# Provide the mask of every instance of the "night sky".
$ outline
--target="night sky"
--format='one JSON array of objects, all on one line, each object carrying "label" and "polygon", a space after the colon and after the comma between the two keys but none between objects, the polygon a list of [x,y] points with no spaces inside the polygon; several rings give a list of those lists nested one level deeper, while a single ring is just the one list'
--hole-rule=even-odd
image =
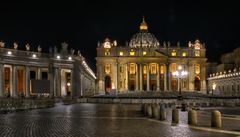
[{"label": "night sky", "polygon": [[74,48],[81,51],[90,66],[95,70],[95,61],[97,41],[102,41],[107,37],[113,40],[117,40],[119,44],[125,46],[125,42],[130,40],[132,35],[138,32],[138,28],[144,14],[149,27],[149,32],[153,33],[158,38],[160,42],[169,41],[174,44],[179,40],[182,46],[186,46],[189,40],[193,41],[199,39],[206,44],[208,61],[219,61],[220,55],[231,51],[235,48],[240,46],[240,10],[238,2],[235,0],[222,1],[198,0],[196,1],[170,0],[162,2],[149,0],[143,1],[133,1],[131,0],[118,2],[114,1],[104,1],[92,2],[88,0],[64,1],[66,0],[48,2],[42,1],[36,1],[18,0],[14,1],[8,0],[4,0],[0,2],[0,40],[3,40],[10,49],[14,41],[18,42],[20,47],[24,48],[25,43],[29,43],[34,50],[36,51],[38,45],[41,45],[45,51],[48,51],[48,47],[53,46],[60,47],[61,42],[65,42],[69,43],[69,48]]}]

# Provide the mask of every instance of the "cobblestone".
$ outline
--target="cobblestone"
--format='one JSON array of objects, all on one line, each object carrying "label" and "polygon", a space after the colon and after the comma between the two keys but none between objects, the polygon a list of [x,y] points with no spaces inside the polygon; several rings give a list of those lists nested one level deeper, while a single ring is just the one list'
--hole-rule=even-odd
[{"label": "cobblestone", "polygon": [[53,108],[30,110],[32,111],[25,111],[8,114],[0,114],[0,137],[158,137],[156,136],[165,137],[192,137],[190,136],[199,137],[210,137],[219,136],[224,137],[233,136],[233,135],[221,133],[217,133],[206,131],[196,130],[192,129],[187,126],[181,126],[181,124],[176,126],[172,126],[166,122],[168,124],[151,119],[143,117],[141,113],[141,109],[140,105],[107,104],[85,104],[63,105],[59,104]]}]

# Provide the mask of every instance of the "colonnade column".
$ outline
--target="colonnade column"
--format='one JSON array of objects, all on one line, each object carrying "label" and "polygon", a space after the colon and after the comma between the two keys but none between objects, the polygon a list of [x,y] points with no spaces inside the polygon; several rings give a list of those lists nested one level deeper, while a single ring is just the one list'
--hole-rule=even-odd
[{"label": "colonnade column", "polygon": [[159,80],[160,82],[159,78],[160,80],[160,75],[159,77],[160,73],[160,68],[159,70],[160,66],[161,65],[157,64],[157,91],[161,90],[160,89],[160,85]]},{"label": "colonnade column", "polygon": [[18,81],[17,76],[17,66],[13,65],[12,68],[12,97],[18,97],[17,90],[17,85]]},{"label": "colonnade column", "polygon": [[74,69],[71,70],[70,79],[71,80],[70,83],[71,97],[75,96],[75,92],[76,93],[75,91],[75,87],[74,89],[75,83],[74,76],[72,75],[76,75],[74,73]]},{"label": "colonnade column", "polygon": [[4,95],[4,65],[2,64],[0,64],[0,76],[1,74],[0,81],[0,97],[3,97]]},{"label": "colonnade column", "polygon": [[140,73],[139,71],[140,77],[140,83],[139,81],[140,85],[139,84],[140,87],[140,91],[144,90],[143,89],[143,85],[142,72],[142,65],[141,63],[139,67],[140,69]]},{"label": "colonnade column", "polygon": [[25,95],[26,97],[30,97],[30,70],[29,66],[26,66],[25,69]]},{"label": "colonnade column", "polygon": [[40,80],[41,78],[41,68],[38,67],[37,70],[37,79]]},{"label": "colonnade column", "polygon": [[61,81],[61,78],[59,72],[60,74],[60,69],[56,68],[55,68],[54,72],[55,70],[54,75],[54,95],[55,97],[59,97],[60,93],[59,95],[61,88],[60,87],[61,83],[60,85]]},{"label": "colonnade column", "polygon": [[202,64],[201,66],[200,64],[201,74],[201,79],[200,77],[201,83],[201,91],[205,93],[206,93],[206,73],[205,69],[206,69],[204,64]]},{"label": "colonnade column", "polygon": [[149,67],[150,69],[149,64],[147,64],[147,91],[150,91],[150,84],[149,81],[150,83],[149,78]]}]

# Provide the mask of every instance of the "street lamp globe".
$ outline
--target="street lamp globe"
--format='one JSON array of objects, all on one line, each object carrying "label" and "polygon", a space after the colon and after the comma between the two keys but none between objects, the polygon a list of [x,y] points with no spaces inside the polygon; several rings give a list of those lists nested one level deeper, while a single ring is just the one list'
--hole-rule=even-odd
[{"label": "street lamp globe", "polygon": [[179,85],[179,94],[178,99],[182,99],[181,86],[181,80],[187,77],[188,73],[186,70],[185,71],[181,65],[179,65],[177,69],[177,70],[172,73],[173,77],[178,79]]}]

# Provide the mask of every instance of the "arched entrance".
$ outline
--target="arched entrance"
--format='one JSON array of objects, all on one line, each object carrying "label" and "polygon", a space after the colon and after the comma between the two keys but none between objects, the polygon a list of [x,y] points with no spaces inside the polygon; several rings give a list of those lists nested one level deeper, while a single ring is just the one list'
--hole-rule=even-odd
[{"label": "arched entrance", "polygon": [[105,90],[106,94],[109,94],[112,88],[111,81],[111,77],[110,76],[106,76],[105,79]]},{"label": "arched entrance", "polygon": [[176,79],[172,79],[171,81],[171,85],[172,91],[177,91],[177,80]]},{"label": "arched entrance", "polygon": [[200,91],[200,77],[198,76],[196,76],[194,82],[194,90],[196,91]]}]

